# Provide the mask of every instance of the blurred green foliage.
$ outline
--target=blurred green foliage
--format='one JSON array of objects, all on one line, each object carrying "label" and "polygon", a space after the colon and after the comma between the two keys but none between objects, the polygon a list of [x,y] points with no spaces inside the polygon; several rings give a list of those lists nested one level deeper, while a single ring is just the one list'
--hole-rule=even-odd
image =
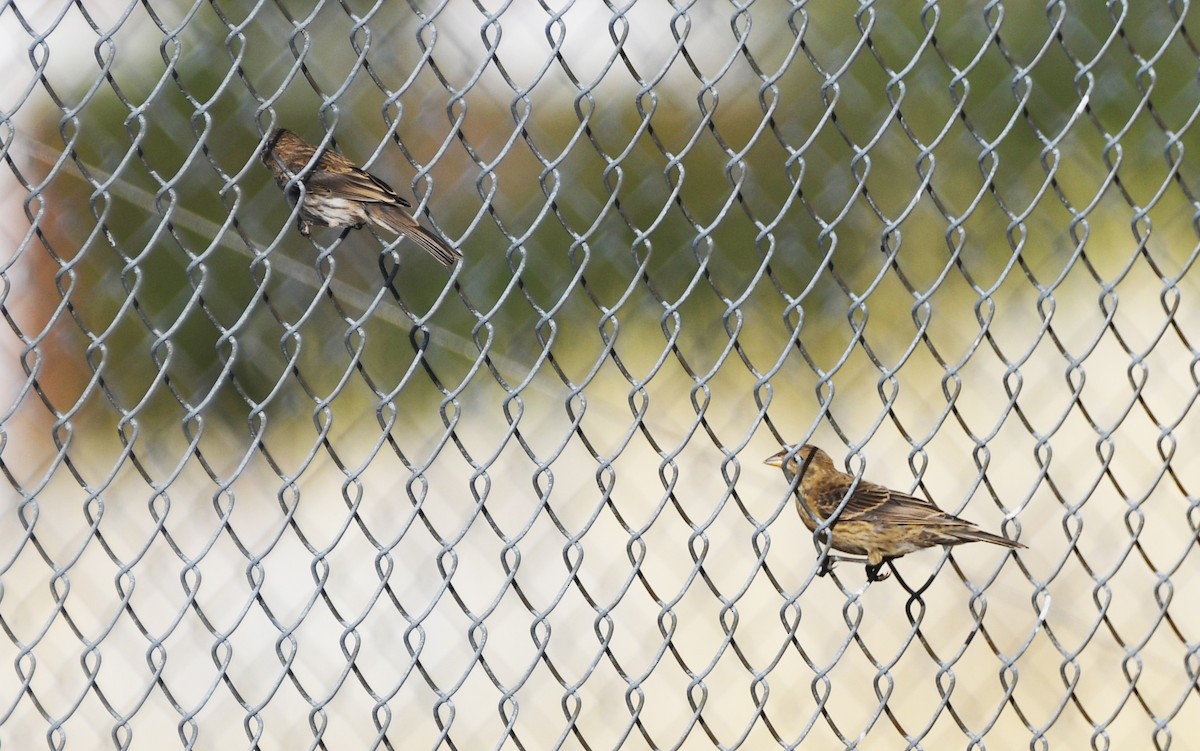
[{"label": "blurred green foliage", "polygon": [[[563,401],[570,390],[538,360],[551,338],[554,362],[576,386],[592,378],[627,394],[629,378],[604,376],[605,338],[635,383],[654,374],[669,342],[701,381],[734,378],[737,405],[753,399],[757,377],[729,366],[731,336],[759,375],[783,362],[777,381],[809,415],[818,378],[796,345],[824,372],[864,346],[879,363],[855,359],[837,378],[871,384],[904,363],[923,325],[937,331],[934,381],[970,354],[981,331],[980,306],[1015,304],[1035,317],[1035,300],[1067,274],[1082,236],[1097,274],[1116,274],[1130,253],[1129,201],[1148,202],[1169,177],[1167,138],[1191,115],[1194,58],[1161,17],[1118,38],[1102,4],[1069,4],[1062,19],[1035,3],[954,7],[759,4],[736,18],[728,5],[705,5],[677,18],[638,2],[620,19],[584,7],[565,14],[565,32],[533,8],[507,10],[492,26],[465,2],[424,20],[408,5],[280,3],[244,17],[230,4],[153,3],[156,16],[127,19],[96,50],[109,69],[83,66],[53,83],[63,107],[35,97],[22,103],[43,171],[64,147],[91,177],[60,171],[42,192],[44,245],[26,245],[19,261],[59,276],[35,292],[45,311],[65,299],[73,315],[56,319],[42,354],[56,375],[50,398],[60,414],[76,405],[108,424],[131,412],[136,421],[261,427],[264,414],[283,426],[321,425],[327,398],[386,424],[389,400],[411,421],[439,418],[442,399],[421,362],[465,403],[493,401],[491,379],[471,374],[482,348],[511,389],[526,380]],[[255,157],[265,133],[282,124],[316,142],[331,130],[337,148],[415,198],[465,254],[458,294],[432,261],[401,246],[394,299],[378,269],[382,244],[367,231],[302,238],[288,221],[289,207]],[[1189,237],[1188,202],[1174,193],[1148,207],[1162,231]],[[1161,46],[1151,116],[1141,107],[1137,57]],[[671,361],[663,372],[669,383],[697,384]],[[329,275],[340,311],[318,288]],[[432,333],[421,355],[413,348],[425,324]],[[96,375],[108,395],[86,390]]]}]

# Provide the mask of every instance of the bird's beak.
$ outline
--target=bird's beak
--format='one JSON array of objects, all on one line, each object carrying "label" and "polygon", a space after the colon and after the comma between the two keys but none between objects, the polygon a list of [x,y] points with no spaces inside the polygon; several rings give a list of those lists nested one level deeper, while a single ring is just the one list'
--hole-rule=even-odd
[{"label": "bird's beak", "polygon": [[784,449],[764,460],[764,464],[771,466],[782,468],[784,465],[788,453],[788,449]]}]

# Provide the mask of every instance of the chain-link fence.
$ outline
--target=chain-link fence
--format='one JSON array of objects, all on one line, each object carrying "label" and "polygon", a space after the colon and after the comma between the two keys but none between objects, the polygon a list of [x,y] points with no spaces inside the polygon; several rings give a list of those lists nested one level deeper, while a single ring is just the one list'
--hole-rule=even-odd
[{"label": "chain-link fence", "polygon": [[[1197,422],[1200,218],[1196,13],[1186,0],[1096,3],[584,2],[121,2],[0,3],[1,305],[7,362],[0,400],[4,493],[0,553],[0,749],[455,748],[1200,748]],[[785,475],[762,462],[786,443],[822,445],[841,468],[933,502],[1027,548],[937,547],[896,560],[891,578],[870,584],[855,564],[817,576],[824,545],[803,526]],[[277,126],[340,153],[392,185],[426,226],[465,257],[451,270],[383,230],[318,228],[307,238],[259,155]]]}]

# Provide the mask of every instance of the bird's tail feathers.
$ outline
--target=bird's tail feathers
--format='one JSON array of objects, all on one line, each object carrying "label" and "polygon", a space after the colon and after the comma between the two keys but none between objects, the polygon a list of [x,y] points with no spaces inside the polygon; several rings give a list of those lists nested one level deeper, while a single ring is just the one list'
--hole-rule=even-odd
[{"label": "bird's tail feathers", "polygon": [[394,233],[403,235],[414,241],[446,267],[452,267],[461,256],[459,252],[449,247],[438,237],[421,226],[400,207],[387,204],[368,204],[367,215],[376,224]]},{"label": "bird's tail feathers", "polygon": [[446,267],[452,267],[461,256],[460,252],[447,246],[440,238],[419,225],[417,225],[406,233],[408,237],[417,243]]},{"label": "bird's tail feathers", "polygon": [[955,530],[954,536],[964,541],[982,541],[1013,549],[1023,549],[1028,546],[1014,540],[980,530],[972,526],[971,528]]}]

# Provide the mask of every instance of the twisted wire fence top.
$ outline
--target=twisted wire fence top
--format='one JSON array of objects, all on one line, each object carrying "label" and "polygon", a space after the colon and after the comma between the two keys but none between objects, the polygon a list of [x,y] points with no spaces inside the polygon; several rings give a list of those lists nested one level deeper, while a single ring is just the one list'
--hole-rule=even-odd
[{"label": "twisted wire fence top", "polygon": [[[1082,4],[602,3],[111,2],[0,5],[1,306],[9,364],[0,394],[0,467],[6,479],[0,549],[0,748],[174,748],[1193,748],[1198,732],[1196,423],[1198,255],[1196,17],[1189,2]],[[824,446],[839,468],[919,497],[1028,547],[935,548],[894,561],[890,580],[868,583],[853,564],[818,577],[828,545],[804,527],[788,479],[762,460],[802,442]],[[448,272],[411,244],[370,228],[296,230],[296,213],[258,157],[275,127],[286,127],[385,179],[464,260]]]}]

